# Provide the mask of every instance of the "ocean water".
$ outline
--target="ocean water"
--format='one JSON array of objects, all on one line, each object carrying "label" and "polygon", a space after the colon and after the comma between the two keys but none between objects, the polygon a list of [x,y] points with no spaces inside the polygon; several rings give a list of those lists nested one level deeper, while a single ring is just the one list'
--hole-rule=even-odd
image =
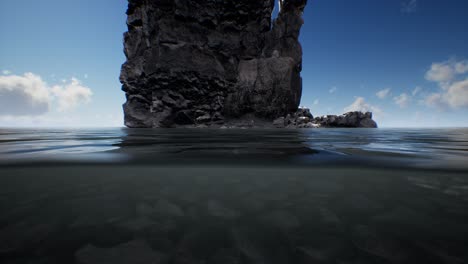
[{"label": "ocean water", "polygon": [[237,263],[468,263],[468,129],[325,129],[277,130],[143,129],[123,129],[49,129],[39,130],[17,129],[0,129],[0,263],[135,263],[200,264]]}]

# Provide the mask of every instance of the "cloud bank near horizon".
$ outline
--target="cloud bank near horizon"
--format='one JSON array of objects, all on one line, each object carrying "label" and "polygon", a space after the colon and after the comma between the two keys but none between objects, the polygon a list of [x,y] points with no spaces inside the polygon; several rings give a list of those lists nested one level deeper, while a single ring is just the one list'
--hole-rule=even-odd
[{"label": "cloud bank near horizon", "polygon": [[92,90],[88,87],[84,86],[76,77],[63,83],[50,86],[38,75],[33,73],[26,73],[22,75],[13,75],[7,71],[3,71],[4,76],[0,76],[0,116],[12,116],[16,117],[25,116],[41,116],[55,110],[59,112],[66,112],[76,108],[81,105],[86,104],[90,102],[93,94]]}]

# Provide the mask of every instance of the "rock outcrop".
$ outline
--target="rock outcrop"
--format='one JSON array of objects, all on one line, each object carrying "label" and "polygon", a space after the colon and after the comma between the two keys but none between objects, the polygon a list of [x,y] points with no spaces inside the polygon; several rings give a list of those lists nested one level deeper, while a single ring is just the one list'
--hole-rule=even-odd
[{"label": "rock outcrop", "polygon": [[129,127],[167,127],[227,124],[233,120],[241,120],[246,116],[269,121],[296,111],[300,102],[302,91],[302,80],[300,74],[302,67],[302,49],[298,40],[301,27],[303,23],[302,14],[308,0],[280,0],[280,11],[277,18],[272,21],[272,16],[275,0],[234,0],[230,1],[208,0],[128,0],[128,31],[124,37],[124,49],[127,60],[123,66],[120,78],[128,101],[124,104],[125,125]]},{"label": "rock outcrop", "polygon": [[307,0],[279,0],[280,9],[277,19],[271,20],[276,0],[234,0],[230,1],[208,0],[128,0],[128,31],[125,35],[124,49],[127,60],[122,67],[121,78],[127,101],[124,105],[125,125],[130,127],[252,127],[302,128],[325,127],[377,127],[370,113],[351,112],[340,116],[332,115],[314,118],[308,109],[298,109],[302,92],[302,49],[298,39],[303,20],[302,16]]},{"label": "rock outcrop", "polygon": [[372,118],[372,112],[361,113],[363,112],[349,112],[342,115],[328,115],[314,118],[310,112],[310,110],[306,108],[299,108],[297,112],[293,114],[289,114],[285,117],[280,117],[273,121],[273,126],[277,128],[321,128],[319,127],[332,128],[338,127],[347,128],[377,128],[377,124]]},{"label": "rock outcrop", "polygon": [[361,113],[363,112],[349,112],[342,115],[328,115],[320,117],[316,117],[313,121],[313,123],[318,125],[321,127],[333,127],[364,128],[377,128],[377,124],[372,118],[372,112]]}]

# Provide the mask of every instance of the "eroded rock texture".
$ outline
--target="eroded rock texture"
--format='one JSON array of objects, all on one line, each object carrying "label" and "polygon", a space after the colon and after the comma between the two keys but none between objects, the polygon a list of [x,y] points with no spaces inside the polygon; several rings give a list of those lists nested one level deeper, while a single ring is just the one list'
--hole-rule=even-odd
[{"label": "eroded rock texture", "polygon": [[277,18],[272,23],[272,12],[276,0],[129,0],[128,13],[128,31],[125,35],[125,54],[128,61],[122,66],[121,81],[128,101],[124,104],[125,125],[131,127],[170,127],[186,125],[221,124],[249,115],[268,120],[272,120],[297,110],[302,92],[302,81],[300,75],[302,64],[302,50],[298,39],[300,29],[303,23],[302,12],[308,0],[280,0],[281,10]]},{"label": "eroded rock texture", "polygon": [[378,126],[376,122],[372,118],[372,113],[370,112],[362,113],[364,112],[350,112],[340,115],[329,115],[317,117],[313,117],[308,108],[299,108],[294,114],[289,114],[285,117],[279,117],[273,121],[272,126],[278,128],[377,128]]}]

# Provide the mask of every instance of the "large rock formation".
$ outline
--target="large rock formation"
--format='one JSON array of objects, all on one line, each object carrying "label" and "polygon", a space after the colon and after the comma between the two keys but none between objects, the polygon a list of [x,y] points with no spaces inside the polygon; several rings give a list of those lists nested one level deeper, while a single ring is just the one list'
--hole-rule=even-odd
[{"label": "large rock formation", "polygon": [[296,111],[300,102],[302,90],[302,81],[300,75],[302,64],[302,49],[298,40],[300,29],[303,23],[302,12],[308,0],[279,0],[281,9],[276,19],[272,22],[272,14],[276,0],[129,0],[127,15],[128,31],[125,35],[125,54],[128,61],[122,66],[121,81],[128,101],[124,104],[125,125],[129,127],[170,127],[188,125],[219,125],[248,117],[269,121]]}]

